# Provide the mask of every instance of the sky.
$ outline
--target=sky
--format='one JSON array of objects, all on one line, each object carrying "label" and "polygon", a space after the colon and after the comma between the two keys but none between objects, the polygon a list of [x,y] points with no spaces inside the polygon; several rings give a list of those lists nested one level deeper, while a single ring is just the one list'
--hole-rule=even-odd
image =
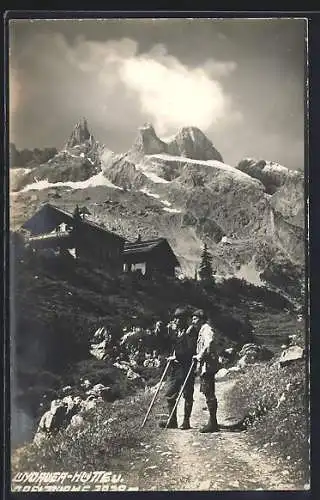
[{"label": "sky", "polygon": [[164,138],[171,136],[184,126],[197,126],[203,131],[222,155],[225,162],[233,166],[246,157],[276,161],[292,169],[304,168],[304,120],[306,21],[302,19],[159,19],[153,20],[74,19],[70,20],[11,20],[9,27],[9,139],[18,149],[52,147],[63,148],[75,124],[84,116],[87,120],[90,131],[96,139],[115,152],[126,152],[136,138],[138,127],[147,122],[152,123],[159,137]]}]

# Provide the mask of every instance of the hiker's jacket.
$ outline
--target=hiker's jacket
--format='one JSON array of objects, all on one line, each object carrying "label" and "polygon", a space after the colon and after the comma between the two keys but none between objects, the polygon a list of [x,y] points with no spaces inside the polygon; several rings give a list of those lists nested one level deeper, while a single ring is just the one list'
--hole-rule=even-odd
[{"label": "hiker's jacket", "polygon": [[211,327],[208,323],[204,323],[200,329],[197,341],[196,352],[199,359],[200,364],[201,374],[208,373],[216,373],[218,370],[218,357],[216,347],[216,339],[215,333]]},{"label": "hiker's jacket", "polygon": [[191,364],[193,356],[196,352],[198,329],[192,325],[186,329],[179,329],[174,331],[173,346],[175,354],[177,361],[183,364]]}]

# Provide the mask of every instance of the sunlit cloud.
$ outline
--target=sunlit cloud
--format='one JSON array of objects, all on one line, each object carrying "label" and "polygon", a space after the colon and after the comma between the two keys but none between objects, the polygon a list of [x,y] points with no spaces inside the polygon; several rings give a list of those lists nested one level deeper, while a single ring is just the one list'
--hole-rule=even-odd
[{"label": "sunlit cloud", "polygon": [[[212,125],[233,119],[238,120],[241,116],[240,112],[233,108],[231,99],[224,90],[222,80],[236,69],[236,64],[230,60],[225,62],[208,60],[202,66],[190,67],[181,63],[179,59],[168,53],[167,48],[162,44],[154,45],[148,53],[138,54],[138,45],[134,40],[126,38],[104,42],[91,41],[81,37],[76,38],[73,44],[68,44],[64,37],[59,33],[48,36],[41,34],[33,38],[21,54],[21,62],[29,61],[36,66],[35,77],[45,69],[49,81],[51,72],[54,76],[56,85],[64,86],[65,98],[72,102],[77,94],[80,113],[81,101],[96,115],[117,105],[120,113],[126,114],[125,106],[131,101],[135,106],[139,105],[142,122],[146,119],[152,122],[160,134],[171,132],[180,127],[187,125],[197,126],[205,131]],[[47,92],[52,94],[48,96],[48,103],[58,91],[53,88],[54,82],[48,82]],[[34,87],[26,85],[26,92],[34,93]],[[42,72],[41,83],[47,77]],[[70,94],[73,82],[74,93]],[[35,81],[36,88],[41,85]],[[39,93],[45,91],[39,88]]]}]

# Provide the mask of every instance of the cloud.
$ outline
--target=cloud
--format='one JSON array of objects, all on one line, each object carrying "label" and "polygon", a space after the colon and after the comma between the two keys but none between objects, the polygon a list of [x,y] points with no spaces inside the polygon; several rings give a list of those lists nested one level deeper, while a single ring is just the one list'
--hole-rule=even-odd
[{"label": "cloud", "polygon": [[227,61],[225,62],[217,61],[210,59],[204,63],[203,68],[204,70],[208,75],[216,78],[229,76],[230,74],[236,70],[237,66],[237,64],[233,61]]},{"label": "cloud", "polygon": [[70,44],[60,33],[35,35],[24,48],[14,63],[20,70],[25,96],[47,108],[46,116],[53,120],[57,113],[63,114],[68,110],[73,114],[84,115],[95,116],[98,122],[108,119],[113,119],[117,122],[126,118],[139,121],[151,121],[159,134],[171,132],[182,126],[189,125],[197,126],[206,132],[212,125],[218,125],[241,119],[241,113],[235,109],[231,99],[225,92],[222,80],[236,70],[236,64],[232,61],[217,61],[209,59],[202,66],[192,67],[183,64],[180,60],[168,53],[167,48],[162,44],[154,45],[147,53],[139,53],[137,41],[127,38],[103,42],[88,40],[83,37],[78,37]]},{"label": "cloud", "polygon": [[[197,126],[205,130],[232,112],[231,99],[226,95],[220,82],[215,78],[228,75],[237,68],[234,62],[221,62],[209,60],[201,67],[191,68],[182,64],[178,59],[168,53],[166,47],[162,44],[155,45],[148,53],[138,54],[138,47],[135,41],[128,39],[123,39],[119,41],[110,41],[106,43],[90,42],[83,39],[78,41],[75,52],[69,55],[82,71],[95,71],[100,82],[109,90],[115,87],[120,80],[128,92],[132,93],[132,98],[138,97],[141,107],[141,111],[146,114],[153,123],[160,134],[188,124]],[[235,112],[236,119],[239,119],[239,112]]]},{"label": "cloud", "polygon": [[160,134],[185,125],[194,125],[206,131],[213,124],[224,118],[228,111],[229,101],[220,82],[211,78],[206,70],[202,68],[188,68],[171,56],[161,55],[157,60],[154,53],[149,53],[122,61],[120,68],[120,75],[126,86],[136,92],[139,98],[142,110],[150,116],[156,128]]}]

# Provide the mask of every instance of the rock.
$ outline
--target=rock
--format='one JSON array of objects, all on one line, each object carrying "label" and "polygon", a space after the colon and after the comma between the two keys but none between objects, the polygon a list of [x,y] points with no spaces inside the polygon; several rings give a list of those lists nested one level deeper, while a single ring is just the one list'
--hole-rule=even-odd
[{"label": "rock", "polygon": [[229,368],[229,372],[237,372],[241,371],[241,368],[238,366],[234,366]]},{"label": "rock", "polygon": [[40,420],[36,434],[36,442],[39,442],[45,436],[47,437],[55,433],[64,427],[66,423],[67,405],[63,401],[59,400],[53,400],[50,406],[50,410],[44,413]]},{"label": "rock", "polygon": [[154,127],[150,123],[146,123],[145,125],[139,128],[139,132],[137,137],[133,146],[133,150],[137,150],[139,153],[148,154],[156,154],[161,153],[165,151],[166,144],[157,137]]},{"label": "rock", "polygon": [[238,366],[243,367],[249,364],[257,361],[261,361],[268,360],[272,357],[272,352],[267,349],[263,346],[258,345],[253,343],[249,343],[244,345],[241,349],[239,353],[240,358],[238,362]]},{"label": "rock", "polygon": [[67,405],[67,411],[75,405],[74,400],[72,396],[70,395],[66,396],[61,400]]},{"label": "rock", "polygon": [[70,425],[71,428],[75,428],[79,429],[84,427],[85,423],[84,417],[82,415],[78,414],[76,415],[74,415],[71,420]]},{"label": "rock", "polygon": [[80,383],[81,387],[85,388],[83,389],[88,389],[92,386],[91,382],[87,379],[83,380],[80,379]]},{"label": "rock", "polygon": [[235,351],[235,348],[234,348],[230,347],[232,348],[227,348],[225,349],[225,353],[230,354],[228,355],[232,355]]},{"label": "rock", "polygon": [[109,398],[111,391],[112,393],[111,387],[107,386],[107,387],[100,383],[95,385],[86,393],[88,396],[92,396],[95,398],[99,398],[99,397],[105,400],[107,400]]},{"label": "rock", "polygon": [[302,172],[289,170],[289,169],[275,162],[262,160],[244,159],[237,166],[238,169],[259,180],[264,184],[268,193],[273,194],[286,184],[290,179],[303,181],[303,176]]},{"label": "rock", "polygon": [[104,340],[103,341],[97,344],[91,344],[90,354],[91,354],[98,359],[101,360],[105,357],[107,349],[107,342],[108,341]]},{"label": "rock", "polygon": [[129,368],[127,372],[127,378],[131,380],[141,379],[141,376],[137,373],[133,371],[133,370]]},{"label": "rock", "polygon": [[72,391],[72,387],[69,385],[64,387],[60,390],[64,393],[70,393]]},{"label": "rock", "polygon": [[92,395],[88,397],[87,400],[83,401],[81,406],[85,411],[87,410],[91,410],[97,407],[98,405],[103,403],[104,401],[102,397],[96,397]]},{"label": "rock", "polygon": [[251,353],[259,352],[261,348],[261,347],[256,344],[252,343],[246,343],[241,349],[239,353],[239,357],[241,357],[250,352]]},{"label": "rock", "polygon": [[218,380],[226,376],[229,372],[229,370],[225,368],[220,369],[217,373],[216,372],[215,379]]},{"label": "rock", "polygon": [[201,160],[205,161],[210,160],[215,160],[223,162],[223,159],[221,155],[214,147],[212,143],[198,127],[182,127],[171,141],[167,142],[166,147],[166,152],[173,155],[180,156],[197,160]]},{"label": "rock", "polygon": [[281,367],[284,366],[301,359],[304,357],[304,350],[302,347],[298,346],[291,346],[282,352],[280,357],[279,364]]}]

